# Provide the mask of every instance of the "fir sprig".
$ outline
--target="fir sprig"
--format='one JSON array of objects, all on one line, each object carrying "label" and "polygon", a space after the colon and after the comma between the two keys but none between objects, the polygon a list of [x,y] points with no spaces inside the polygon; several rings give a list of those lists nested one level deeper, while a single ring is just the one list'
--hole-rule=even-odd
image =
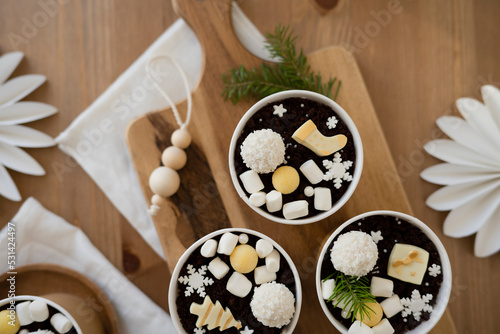
[{"label": "fir sprig", "polygon": [[342,303],[347,306],[344,310],[349,314],[352,312],[352,321],[356,321],[356,315],[359,314],[360,321],[362,321],[366,315],[370,319],[370,311],[374,312],[367,304],[371,302],[376,302],[375,297],[370,292],[369,280],[366,276],[360,277],[348,276],[341,272],[337,272],[336,274],[332,274],[322,281],[326,281],[336,275],[335,280],[335,287],[333,293],[327,301],[328,303],[333,301],[335,307]]},{"label": "fir sprig", "polygon": [[[326,83],[322,83],[322,78],[319,72],[312,72],[306,57],[301,48],[297,53],[296,44],[297,36],[294,36],[293,31],[287,26],[278,25],[275,29],[274,34],[266,33],[266,47],[274,59],[279,60],[277,64],[262,63],[259,68],[253,68],[249,70],[242,65],[235,69],[231,69],[229,75],[223,73],[222,78],[225,85],[222,95],[226,100],[229,99],[235,104],[245,98],[249,99],[251,98],[260,99],[267,96],[284,90],[297,89],[307,90],[317,92],[331,98],[331,92],[333,87],[337,81],[337,78],[329,78]],[[341,86],[341,82],[339,79],[333,100],[336,100]]]}]

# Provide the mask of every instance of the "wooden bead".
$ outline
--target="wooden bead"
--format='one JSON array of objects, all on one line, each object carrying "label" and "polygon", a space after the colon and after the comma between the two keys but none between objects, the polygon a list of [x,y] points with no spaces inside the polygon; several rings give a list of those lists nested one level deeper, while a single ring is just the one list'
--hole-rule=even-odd
[{"label": "wooden bead", "polygon": [[178,174],[174,169],[167,167],[162,166],[155,169],[150,176],[149,181],[149,185],[151,189],[154,193],[159,195],[163,197],[170,197],[176,193],[180,186],[180,178]]},{"label": "wooden bead", "polygon": [[187,161],[187,156],[185,151],[175,146],[170,146],[163,151],[161,159],[165,167],[171,168],[175,170],[179,170],[184,167]]},{"label": "wooden bead", "polygon": [[172,145],[173,145],[181,149],[185,149],[186,148],[190,145],[191,141],[191,136],[187,130],[183,129],[178,129],[173,132],[171,138]]}]

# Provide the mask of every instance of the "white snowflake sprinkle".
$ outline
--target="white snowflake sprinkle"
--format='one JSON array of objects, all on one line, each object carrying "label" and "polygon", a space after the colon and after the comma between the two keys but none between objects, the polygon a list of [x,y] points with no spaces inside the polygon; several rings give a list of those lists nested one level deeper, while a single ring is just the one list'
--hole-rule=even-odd
[{"label": "white snowflake sprinkle", "polygon": [[428,304],[433,298],[433,294],[428,294],[421,296],[420,292],[416,289],[412,291],[411,298],[402,298],[400,303],[404,306],[404,310],[402,312],[402,317],[405,318],[409,315],[413,315],[413,316],[416,321],[420,321],[420,318],[423,312],[427,312],[429,313],[433,311],[432,306]]},{"label": "white snowflake sprinkle", "polygon": [[338,119],[334,116],[330,116],[332,117],[329,117],[326,124],[329,129],[334,129],[336,126],[338,122]]},{"label": "white snowflake sprinkle", "polygon": [[378,244],[378,242],[384,239],[382,235],[381,236],[381,232],[380,230],[376,232],[372,231],[371,232],[371,236],[372,240],[376,243],[374,244]]},{"label": "white snowflake sprinkle", "polygon": [[432,265],[432,266],[428,268],[429,274],[430,276],[437,277],[440,273],[441,275],[441,267],[439,265],[433,264]]},{"label": "white snowflake sprinkle", "polygon": [[287,111],[283,106],[283,104],[278,105],[280,106],[273,106],[274,109],[273,114],[274,115],[278,115],[279,117],[283,117],[283,114],[287,112]]},{"label": "white snowflake sprinkle", "polygon": [[250,327],[246,326],[245,325],[245,329],[241,330],[240,333],[241,334],[253,334],[254,332],[254,330],[248,328]]},{"label": "white snowflake sprinkle", "polygon": [[384,249],[383,252],[386,253],[387,253],[387,249]]},{"label": "white snowflake sprinkle", "polygon": [[304,107],[304,104],[301,104],[301,107]]},{"label": "white snowflake sprinkle", "polygon": [[429,286],[429,283],[427,282],[426,281],[425,286]]},{"label": "white snowflake sprinkle", "polygon": [[202,328],[195,328],[194,330],[194,334],[202,334],[206,333],[206,330]]},{"label": "white snowflake sprinkle", "polygon": [[347,170],[352,166],[353,162],[351,161],[342,161],[340,153],[335,153],[332,161],[327,160],[323,160],[323,166],[328,169],[323,178],[323,180],[328,181],[333,180],[335,188],[338,189],[342,186],[342,182],[345,181],[351,182],[353,178],[351,174]]},{"label": "white snowflake sprinkle", "polygon": [[180,283],[186,285],[185,296],[191,296],[192,293],[196,291],[200,297],[205,297],[206,293],[205,290],[205,286],[211,285],[214,283],[213,279],[206,277],[205,276],[207,270],[207,266],[203,265],[200,269],[196,269],[190,264],[188,264],[187,267],[188,272],[188,276],[179,277],[178,280]]},{"label": "white snowflake sprinkle", "polygon": [[262,122],[262,118],[261,119],[260,117],[259,122]]},{"label": "white snowflake sprinkle", "polygon": [[363,224],[360,222],[358,222],[358,226],[361,226]]}]

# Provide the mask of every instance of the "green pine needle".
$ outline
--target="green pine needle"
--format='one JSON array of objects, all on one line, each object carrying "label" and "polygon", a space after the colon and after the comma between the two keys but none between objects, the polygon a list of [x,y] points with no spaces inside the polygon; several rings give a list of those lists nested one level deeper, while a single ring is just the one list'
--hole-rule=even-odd
[{"label": "green pine needle", "polygon": [[[242,65],[236,69],[232,68],[229,74],[223,74],[222,79],[225,85],[222,95],[225,100],[230,99],[234,105],[244,98],[248,99],[252,98],[261,99],[267,96],[284,90],[299,89],[317,92],[331,98],[331,92],[333,87],[337,82],[336,78],[329,78],[326,83],[322,83],[322,78],[320,73],[312,72],[302,49],[297,53],[295,42],[297,38],[289,28],[279,25],[275,29],[274,34],[268,33],[266,35],[267,42],[266,47],[269,51],[272,57],[281,61],[276,64],[261,63],[260,68],[253,68],[249,70]],[[337,88],[334,95],[333,100],[336,100],[341,86],[341,81],[338,81]]]},{"label": "green pine needle", "polygon": [[[335,280],[335,287],[333,293],[327,301],[327,303],[334,301],[334,306],[337,307],[341,303],[348,306],[342,310],[346,310],[348,314],[352,312],[352,321],[356,321],[356,315],[359,314],[360,320],[361,322],[366,315],[371,320],[370,312],[374,311],[366,304],[372,302],[376,302],[375,297],[370,292],[369,279],[365,276],[361,277],[347,276],[341,272],[337,272]],[[333,277],[335,273],[322,280],[325,281]]]}]

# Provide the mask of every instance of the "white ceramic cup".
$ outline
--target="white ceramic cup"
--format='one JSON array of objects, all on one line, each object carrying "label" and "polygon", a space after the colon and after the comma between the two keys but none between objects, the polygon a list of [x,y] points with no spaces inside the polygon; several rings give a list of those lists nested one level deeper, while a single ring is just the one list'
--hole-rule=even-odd
[{"label": "white ceramic cup", "polygon": [[[363,165],[363,149],[360,135],[354,123],[345,110],[332,100],[325,96],[314,92],[302,90],[289,90],[271,95],[259,101],[255,104],[247,111],[239,122],[233,134],[230,145],[229,152],[229,168],[232,181],[239,195],[248,206],[264,217],[272,221],[285,224],[298,225],[313,223],[329,217],[337,211],[346,203],[353,193],[360,179]],[[328,106],[333,109],[346,125],[351,133],[354,141],[356,159],[356,163],[352,180],[343,196],[335,203],[331,209],[311,217],[300,219],[289,220],[275,216],[258,207],[250,204],[248,196],[239,183],[234,164],[234,158],[237,142],[248,120],[258,111],[263,107],[271,103],[288,98],[302,98],[321,103]]]},{"label": "white ceramic cup", "polygon": [[[204,244],[208,240],[227,232],[242,233],[255,236],[259,238],[267,240],[272,243],[272,244],[287,261],[292,271],[295,281],[296,288],[295,295],[295,312],[292,321],[287,325],[282,328],[282,334],[291,334],[293,331],[298,321],[300,313],[302,301],[302,294],[300,278],[297,270],[293,262],[290,257],[279,244],[267,236],[259,232],[247,229],[239,228],[226,228],[211,233],[196,241],[193,245],[189,247],[179,260],[172,274],[172,278],[170,282],[168,300],[170,313],[176,330],[181,334],[192,334],[186,332],[183,327],[179,318],[176,301],[177,299],[178,278],[181,270],[192,253],[194,251]],[[237,315],[232,315],[237,319]]]},{"label": "white ceramic cup", "polygon": [[345,227],[366,217],[382,215],[396,217],[409,223],[419,228],[435,245],[439,254],[441,261],[441,269],[443,277],[443,281],[437,297],[434,299],[438,301],[434,306],[429,320],[423,322],[418,326],[406,334],[423,334],[427,333],[438,323],[446,308],[450,297],[452,280],[452,275],[450,262],[446,251],[442,243],[432,230],[425,224],[416,218],[399,212],[384,210],[379,211],[373,211],[362,214],[352,218],[337,228],[329,238],[323,247],[320,254],[316,270],[316,288],[319,301],[324,312],[332,324],[342,333],[347,333],[348,329],[339,321],[333,316],[327,306],[326,301],[322,298],[321,283],[321,270],[323,261],[327,251],[334,238],[343,231]]},{"label": "white ceramic cup", "polygon": [[59,305],[52,301],[48,299],[42,297],[27,295],[21,295],[23,296],[18,296],[11,298],[7,298],[0,301],[0,307],[4,306],[10,303],[11,300],[19,301],[23,302],[24,301],[29,301],[42,300],[48,305],[52,307],[65,316],[70,320],[78,334],[83,334],[81,329],[75,320],[68,311]]}]

